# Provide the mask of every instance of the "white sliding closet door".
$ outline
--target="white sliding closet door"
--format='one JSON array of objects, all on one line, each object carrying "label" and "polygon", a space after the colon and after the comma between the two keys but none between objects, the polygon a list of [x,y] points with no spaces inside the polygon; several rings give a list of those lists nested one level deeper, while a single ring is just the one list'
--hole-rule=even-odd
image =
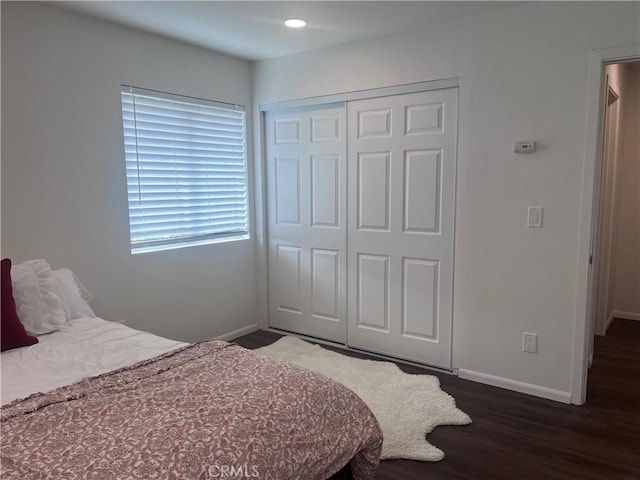
[{"label": "white sliding closet door", "polygon": [[457,120],[457,87],[433,91],[356,101],[348,103],[348,175],[349,181],[348,204],[348,345],[359,348],[447,368],[451,368],[451,341]]},{"label": "white sliding closet door", "polygon": [[345,343],[346,339],[346,165],[345,107],[341,105],[314,107],[291,110],[279,110],[266,112],[266,125],[269,282],[269,323],[272,327]]}]

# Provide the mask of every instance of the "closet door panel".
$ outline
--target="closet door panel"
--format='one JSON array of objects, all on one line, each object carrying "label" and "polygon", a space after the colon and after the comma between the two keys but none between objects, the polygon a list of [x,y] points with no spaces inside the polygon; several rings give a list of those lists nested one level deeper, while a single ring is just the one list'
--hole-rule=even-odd
[{"label": "closet door panel", "polygon": [[349,180],[348,203],[348,345],[450,369],[451,362],[455,185],[457,127],[457,88],[355,101],[348,104],[348,170]]},{"label": "closet door panel", "polygon": [[272,111],[266,113],[266,152],[269,276],[269,325],[276,328],[344,343],[346,339],[346,140],[345,109],[343,105]]}]

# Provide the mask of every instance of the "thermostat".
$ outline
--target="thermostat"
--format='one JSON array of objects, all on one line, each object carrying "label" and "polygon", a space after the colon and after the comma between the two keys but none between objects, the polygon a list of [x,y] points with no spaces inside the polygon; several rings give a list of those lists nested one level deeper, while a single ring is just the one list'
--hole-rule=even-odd
[{"label": "thermostat", "polygon": [[514,144],[514,153],[531,153],[535,152],[536,142],[531,140],[524,140],[522,141],[516,141]]}]

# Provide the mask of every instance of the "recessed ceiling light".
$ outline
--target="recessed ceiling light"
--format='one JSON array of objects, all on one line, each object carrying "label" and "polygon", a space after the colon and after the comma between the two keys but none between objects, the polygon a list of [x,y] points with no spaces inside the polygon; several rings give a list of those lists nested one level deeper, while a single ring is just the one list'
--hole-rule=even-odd
[{"label": "recessed ceiling light", "polygon": [[306,21],[299,19],[296,18],[293,18],[285,20],[284,24],[288,27],[293,28],[301,28],[305,26],[306,25]]}]

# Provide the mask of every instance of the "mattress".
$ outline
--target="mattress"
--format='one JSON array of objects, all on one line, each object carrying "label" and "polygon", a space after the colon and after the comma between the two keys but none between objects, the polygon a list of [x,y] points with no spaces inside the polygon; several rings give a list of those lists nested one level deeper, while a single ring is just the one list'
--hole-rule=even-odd
[{"label": "mattress", "polygon": [[130,328],[125,325],[96,318],[82,318],[71,320],[64,330],[38,336],[39,342],[33,346],[11,350],[2,353],[0,359],[0,396],[2,405],[37,392],[44,392],[76,382],[86,377],[98,375],[148,359],[187,345],[182,343]]}]

